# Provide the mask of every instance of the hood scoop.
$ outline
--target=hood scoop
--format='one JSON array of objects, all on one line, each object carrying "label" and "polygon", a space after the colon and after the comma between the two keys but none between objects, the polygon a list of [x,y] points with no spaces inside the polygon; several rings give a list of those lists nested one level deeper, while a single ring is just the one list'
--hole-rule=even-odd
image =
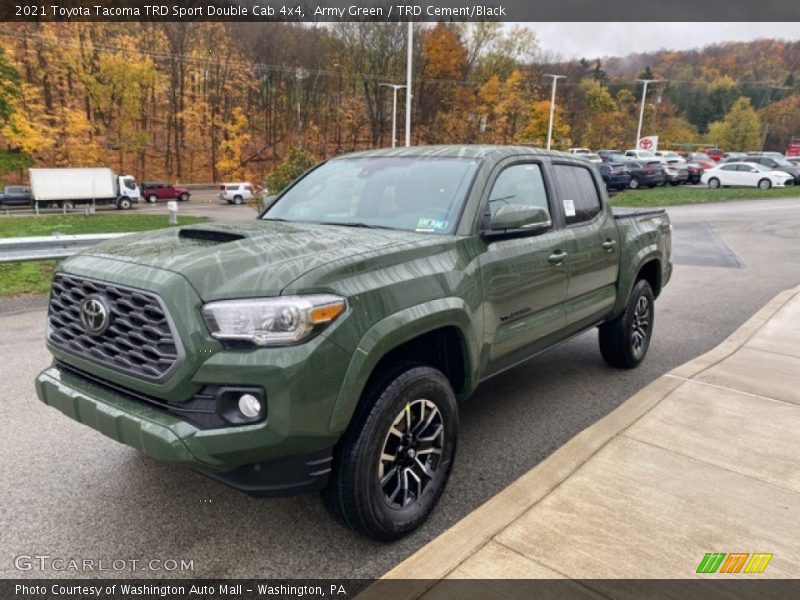
[{"label": "hood scoop", "polygon": [[221,244],[245,239],[245,236],[235,233],[210,229],[181,229],[179,232],[179,239],[188,240],[209,244]]}]

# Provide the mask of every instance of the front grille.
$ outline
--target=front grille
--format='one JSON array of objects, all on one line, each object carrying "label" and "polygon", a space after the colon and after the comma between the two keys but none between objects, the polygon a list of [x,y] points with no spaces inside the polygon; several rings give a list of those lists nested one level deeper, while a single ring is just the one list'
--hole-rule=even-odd
[{"label": "front grille", "polygon": [[[163,380],[177,367],[182,356],[182,350],[161,299],[155,293],[81,277],[58,273],[54,277],[50,300],[48,338],[56,346],[64,350],[107,367],[139,377],[156,381]],[[101,300],[108,308],[108,326],[98,335],[90,335],[81,319],[83,303],[89,296]]]}]

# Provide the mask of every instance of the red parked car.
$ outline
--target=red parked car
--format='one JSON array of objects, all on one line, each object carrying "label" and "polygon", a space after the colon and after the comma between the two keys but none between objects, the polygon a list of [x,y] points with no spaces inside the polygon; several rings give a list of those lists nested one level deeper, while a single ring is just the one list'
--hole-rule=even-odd
[{"label": "red parked car", "polygon": [[717,163],[707,154],[703,152],[684,152],[680,154],[685,158],[686,162],[695,162],[700,164],[705,170],[709,170],[717,166]]},{"label": "red parked car", "polygon": [[154,203],[160,200],[169,200],[176,199],[182,201],[188,201],[191,195],[188,189],[175,186],[171,184],[163,183],[154,183],[144,183],[142,191],[142,195],[146,201]]},{"label": "red parked car", "polygon": [[724,151],[718,148],[707,149],[706,153],[714,162],[719,163],[724,153]]}]

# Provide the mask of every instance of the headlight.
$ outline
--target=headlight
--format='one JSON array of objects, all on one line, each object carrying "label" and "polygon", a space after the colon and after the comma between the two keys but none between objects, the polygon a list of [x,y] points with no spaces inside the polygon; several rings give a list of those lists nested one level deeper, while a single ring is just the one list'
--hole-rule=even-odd
[{"label": "headlight", "polygon": [[320,329],[334,321],[347,308],[345,299],[335,295],[322,294],[316,295],[218,301],[207,304],[202,309],[203,317],[212,336],[218,340],[246,341],[258,346],[281,346],[299,343]]}]

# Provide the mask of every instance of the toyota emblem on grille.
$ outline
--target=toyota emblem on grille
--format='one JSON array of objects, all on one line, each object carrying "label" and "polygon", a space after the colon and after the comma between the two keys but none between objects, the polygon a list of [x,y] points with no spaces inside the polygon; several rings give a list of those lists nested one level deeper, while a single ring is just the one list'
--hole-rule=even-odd
[{"label": "toyota emblem on grille", "polygon": [[81,306],[80,319],[83,326],[87,333],[97,336],[103,333],[109,325],[110,317],[108,306],[102,297],[96,296],[89,296],[83,302]]}]

